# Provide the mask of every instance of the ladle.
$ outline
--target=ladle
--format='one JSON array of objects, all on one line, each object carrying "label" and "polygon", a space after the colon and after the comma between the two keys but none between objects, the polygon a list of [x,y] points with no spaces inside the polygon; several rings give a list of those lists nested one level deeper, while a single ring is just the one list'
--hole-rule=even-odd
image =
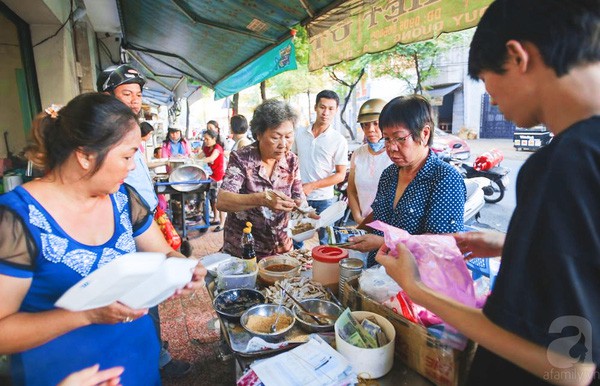
[{"label": "ladle", "polygon": [[296,299],[293,296],[277,283],[276,282],[276,286],[282,290],[302,311],[311,317],[314,321],[320,325],[326,325],[327,323],[322,322],[319,318],[309,311]]}]

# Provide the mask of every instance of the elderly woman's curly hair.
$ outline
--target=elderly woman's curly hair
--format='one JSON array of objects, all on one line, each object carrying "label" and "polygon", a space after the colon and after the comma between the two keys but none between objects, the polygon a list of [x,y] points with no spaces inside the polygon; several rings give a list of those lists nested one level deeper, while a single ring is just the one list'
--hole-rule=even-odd
[{"label": "elderly woman's curly hair", "polygon": [[250,123],[251,128],[251,132],[255,140],[258,140],[259,135],[263,134],[268,129],[278,128],[283,122],[290,121],[295,126],[298,119],[298,115],[294,108],[287,103],[279,100],[272,99],[264,102],[255,109],[253,117]]}]

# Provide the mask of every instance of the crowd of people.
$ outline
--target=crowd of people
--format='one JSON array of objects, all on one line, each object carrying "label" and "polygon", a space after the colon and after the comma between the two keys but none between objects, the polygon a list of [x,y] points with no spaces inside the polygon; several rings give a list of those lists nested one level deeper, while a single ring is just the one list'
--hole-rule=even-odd
[{"label": "crowd of people", "polygon": [[[240,237],[247,221],[254,225],[255,249],[258,259],[303,247],[291,240],[286,231],[293,210],[306,205],[314,208],[316,217],[336,201],[333,187],[348,177],[348,200],[353,219],[368,234],[352,238],[349,248],[369,254],[367,267],[379,262],[410,297],[480,344],[467,380],[470,385],[573,383],[598,384],[600,308],[592,298],[599,291],[600,219],[600,2],[596,0],[496,0],[485,11],[471,42],[468,69],[471,78],[481,81],[502,113],[522,128],[544,123],[555,136],[552,143],[531,156],[521,170],[517,183],[517,205],[506,235],[487,232],[462,232],[466,189],[460,174],[431,151],[435,125],[431,104],[420,95],[399,96],[388,102],[371,98],[361,106],[357,119],[366,140],[348,159],[348,142],[334,125],[340,102],[337,93],[325,89],[316,95],[314,124],[298,128],[298,113],[288,102],[272,99],[257,106],[249,123],[242,114],[230,117],[231,137],[227,139],[216,121],[208,121],[200,157],[211,169],[210,201],[216,231],[224,230],[224,252],[241,257]],[[119,303],[75,313],[53,306],[57,299],[83,277],[124,254],[136,251],[162,252],[170,257],[182,255],[167,244],[152,216],[158,203],[141,144],[154,129],[139,119],[144,78],[130,65],[108,67],[98,78],[98,92],[79,95],[61,109],[48,108],[34,119],[27,156],[45,174],[0,197],[0,353],[11,353],[11,374],[15,385],[77,385],[87,378],[108,384],[159,385],[161,376],[180,376],[188,373],[191,364],[172,358],[161,338],[159,308],[135,310]],[[414,234],[451,234],[466,257],[502,256],[502,264],[494,289],[482,310],[469,308],[430,289],[421,280],[414,256],[404,245],[386,246],[381,233],[368,227],[376,219]],[[171,126],[159,152],[162,158],[190,157],[191,147],[180,129]],[[173,295],[186,296],[201,287],[206,270],[198,263],[190,283]],[[326,235],[319,233],[319,242],[326,245]]]}]

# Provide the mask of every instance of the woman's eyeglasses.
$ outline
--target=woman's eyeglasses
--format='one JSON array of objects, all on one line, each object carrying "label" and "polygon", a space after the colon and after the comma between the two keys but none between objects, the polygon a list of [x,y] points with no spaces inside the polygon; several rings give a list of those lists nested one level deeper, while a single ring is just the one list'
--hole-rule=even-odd
[{"label": "woman's eyeglasses", "polygon": [[404,144],[408,138],[412,136],[412,134],[410,133],[406,135],[407,136],[393,138],[387,137],[384,138],[384,143],[387,148],[393,144],[397,144],[395,145],[400,146]]}]

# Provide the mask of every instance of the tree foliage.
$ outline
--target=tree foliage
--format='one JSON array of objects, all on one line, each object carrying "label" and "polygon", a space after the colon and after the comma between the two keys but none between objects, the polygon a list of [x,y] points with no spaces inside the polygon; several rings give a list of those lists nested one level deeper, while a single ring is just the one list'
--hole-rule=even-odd
[{"label": "tree foliage", "polygon": [[306,30],[302,27],[298,25],[296,35],[294,39],[294,44],[296,52],[297,69],[292,71],[287,71],[276,76],[266,80],[266,84],[269,90],[285,99],[289,101],[292,96],[305,93],[309,95],[319,91],[323,88],[325,83],[323,73],[323,71],[318,71],[313,73],[309,73],[308,68],[308,57],[310,49]]},{"label": "tree foliage", "polygon": [[371,55],[371,59],[369,64],[371,76],[375,77],[388,76],[392,76],[403,80],[407,85],[415,94],[419,94],[423,92],[425,83],[439,74],[439,69],[435,65],[439,56],[458,44],[464,39],[466,33],[453,33],[449,34],[444,34],[434,39],[405,45],[399,44],[386,51]]},{"label": "tree foliage", "polygon": [[355,140],[354,132],[349,124],[345,121],[344,114],[350,100],[352,94],[356,86],[360,81],[364,75],[371,59],[369,55],[365,55],[350,61],[343,62],[331,67],[327,67],[326,70],[329,74],[330,78],[346,89],[345,95],[343,101],[340,112],[340,116],[342,123],[350,135],[351,139]]}]

